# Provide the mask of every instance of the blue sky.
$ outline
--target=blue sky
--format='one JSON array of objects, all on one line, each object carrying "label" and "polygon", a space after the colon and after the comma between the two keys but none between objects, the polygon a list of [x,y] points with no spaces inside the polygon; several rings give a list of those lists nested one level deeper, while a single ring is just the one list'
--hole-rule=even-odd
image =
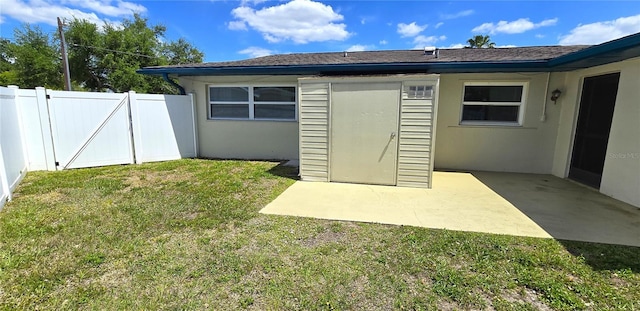
[{"label": "blue sky", "polygon": [[446,48],[462,47],[474,34],[488,34],[498,47],[542,45],[597,44],[640,31],[640,1],[370,1],[323,1],[304,0],[282,1],[216,1],[208,0],[186,1],[158,0],[137,1],[132,0],[0,0],[0,37],[13,38],[13,29],[24,23],[40,25],[46,32],[55,32],[56,16],[68,18],[75,16],[99,23],[107,22],[116,23],[136,12],[149,19],[151,24],[164,24],[167,28],[166,39],[171,40],[183,37],[205,53],[205,61],[220,61],[242,59],[278,53],[336,51],[409,49],[431,46]]}]

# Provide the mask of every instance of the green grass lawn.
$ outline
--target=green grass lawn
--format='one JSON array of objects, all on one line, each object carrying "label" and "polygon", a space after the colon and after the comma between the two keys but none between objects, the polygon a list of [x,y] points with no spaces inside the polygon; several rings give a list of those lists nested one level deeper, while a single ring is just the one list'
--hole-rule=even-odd
[{"label": "green grass lawn", "polygon": [[169,162],[50,172],[30,172],[15,192],[15,199],[0,212],[0,309],[206,309],[219,310],[242,309],[345,310],[431,309],[558,310],[602,309],[640,310],[640,248],[406,227],[263,215],[257,212],[294,182],[295,171],[270,162],[181,160]]}]

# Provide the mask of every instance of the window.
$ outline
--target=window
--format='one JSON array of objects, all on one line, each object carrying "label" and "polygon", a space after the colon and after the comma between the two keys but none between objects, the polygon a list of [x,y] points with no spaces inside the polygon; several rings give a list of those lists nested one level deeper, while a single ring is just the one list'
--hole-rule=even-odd
[{"label": "window", "polygon": [[410,86],[405,86],[405,91],[407,95],[407,99],[431,99],[432,97],[433,88],[432,86],[420,85],[408,85]]},{"label": "window", "polygon": [[209,86],[210,119],[278,120],[296,120],[296,86]]},{"label": "window", "polygon": [[296,96],[295,87],[254,87],[254,119],[270,119],[293,120],[295,119],[295,108]]},{"label": "window", "polygon": [[211,107],[211,118],[249,118],[249,87],[211,87],[209,92]]},{"label": "window", "polygon": [[522,82],[509,83],[487,82],[464,83],[463,105],[462,109],[461,124],[507,125],[521,125],[524,111],[524,104],[526,96],[526,83]]}]

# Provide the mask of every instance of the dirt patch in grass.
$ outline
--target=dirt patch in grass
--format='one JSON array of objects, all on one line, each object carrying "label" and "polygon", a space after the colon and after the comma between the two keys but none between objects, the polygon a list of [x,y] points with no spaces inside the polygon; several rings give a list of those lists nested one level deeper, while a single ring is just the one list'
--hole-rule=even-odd
[{"label": "dirt patch in grass", "polygon": [[36,196],[40,202],[44,203],[45,204],[53,205],[58,203],[64,200],[65,196],[64,194],[58,191],[51,191],[53,192],[49,192],[41,194]]},{"label": "dirt patch in grass", "polygon": [[342,232],[334,232],[330,230],[325,231],[320,233],[314,236],[301,241],[300,244],[305,247],[311,248],[330,243],[336,243],[340,242],[345,238],[346,234]]},{"label": "dirt patch in grass", "polygon": [[535,290],[528,288],[522,288],[519,292],[511,291],[506,291],[502,296],[505,300],[512,303],[523,304],[527,304],[535,308],[536,310],[549,311],[554,310],[540,300]]},{"label": "dirt patch in grass", "polygon": [[129,286],[132,282],[132,278],[128,270],[122,267],[109,267],[104,269],[107,271],[97,279],[102,286],[109,288],[125,288]]},{"label": "dirt patch in grass", "polygon": [[173,171],[166,171],[148,170],[146,171],[133,171],[124,178],[125,188],[120,191],[124,192],[128,192],[135,188],[152,187],[161,187],[162,185],[166,185],[174,183],[188,182],[192,185],[197,185],[201,182],[190,172],[181,171],[177,170]]},{"label": "dirt patch in grass", "polygon": [[620,277],[617,273],[612,273],[612,275],[610,279],[610,283],[617,288],[619,288],[626,287],[630,285],[629,282]]},{"label": "dirt patch in grass", "polygon": [[183,215],[184,219],[189,220],[193,220],[197,218],[197,217],[201,215],[201,213],[197,212],[193,212],[191,213],[187,213]]},{"label": "dirt patch in grass", "polygon": [[442,300],[437,303],[437,310],[447,311],[458,310],[462,310],[462,309],[457,303],[450,301]]},{"label": "dirt patch in grass", "polygon": [[251,179],[253,180],[244,180],[242,181],[242,185],[245,189],[254,187],[260,189],[270,189],[277,184],[278,184],[278,180],[276,179],[263,179],[255,180]]},{"label": "dirt patch in grass", "polygon": [[234,167],[229,170],[229,172],[230,174],[235,175],[243,174],[245,172],[244,168],[240,167]]},{"label": "dirt patch in grass", "polygon": [[[131,176],[127,177],[124,181],[127,186],[121,191],[123,192],[127,192],[134,188],[140,188],[154,182],[154,180],[152,179],[148,179],[147,180],[146,175],[138,174],[132,174]],[[146,176],[142,178],[141,177],[141,176]],[[157,178],[155,181],[158,182]]]}]

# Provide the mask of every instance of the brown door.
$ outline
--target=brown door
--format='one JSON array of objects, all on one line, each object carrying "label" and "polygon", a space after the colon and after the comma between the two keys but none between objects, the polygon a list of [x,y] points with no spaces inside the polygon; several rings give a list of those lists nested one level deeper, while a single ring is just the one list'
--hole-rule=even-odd
[{"label": "brown door", "polygon": [[618,87],[620,74],[614,73],[590,77],[584,79],[578,118],[571,163],[569,173],[569,178],[596,188],[600,186],[614,110]]}]

